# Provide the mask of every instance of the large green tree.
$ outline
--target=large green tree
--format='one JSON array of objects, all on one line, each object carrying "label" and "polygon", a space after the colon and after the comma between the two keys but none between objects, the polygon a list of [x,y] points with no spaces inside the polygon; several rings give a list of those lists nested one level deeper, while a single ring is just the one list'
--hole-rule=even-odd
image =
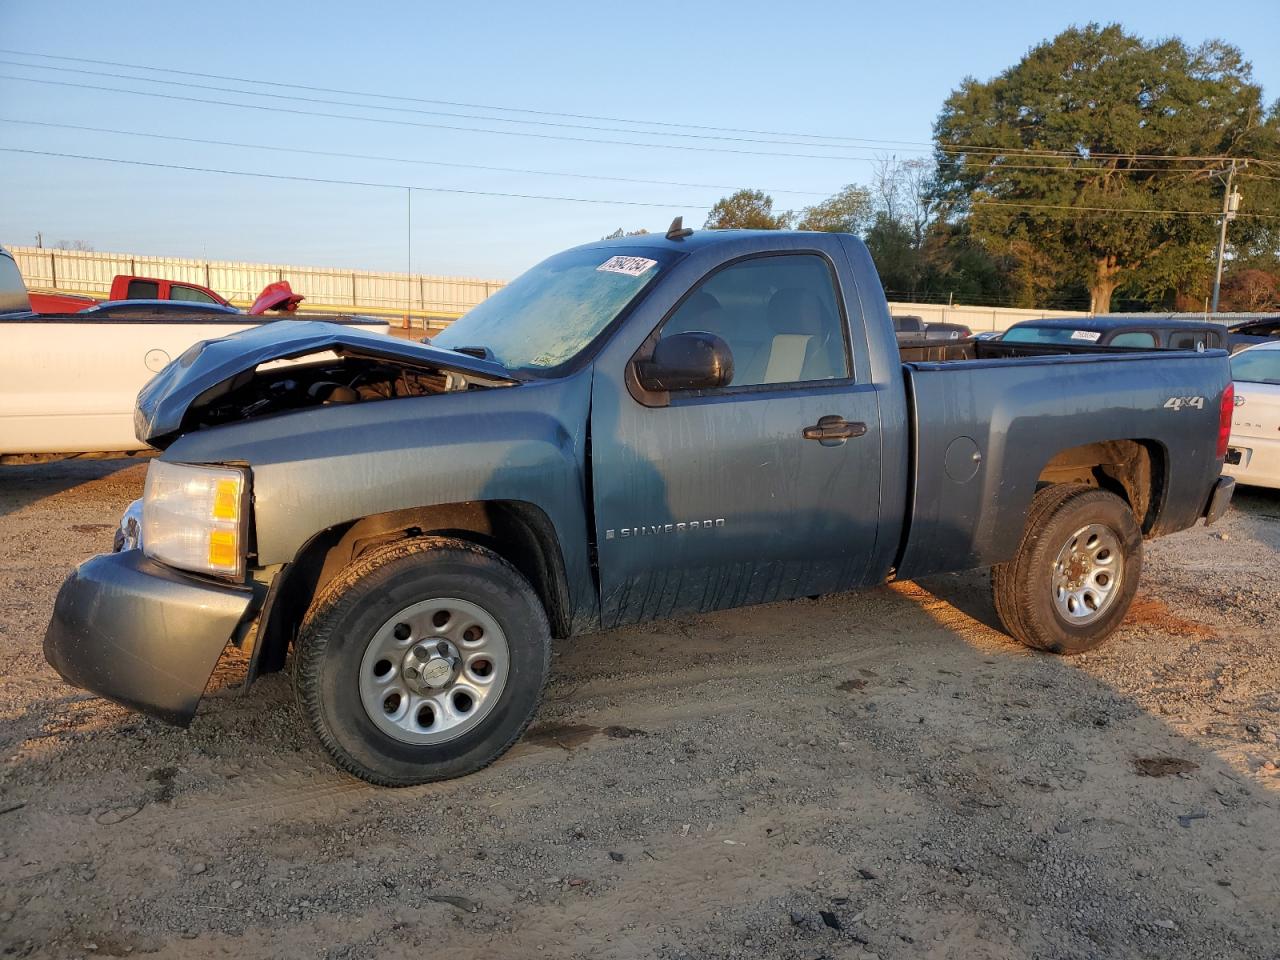
[{"label": "large green tree", "polygon": [[988,82],[969,78],[948,98],[935,125],[938,195],[951,204],[952,218],[967,219],[970,234],[997,256],[1035,255],[1038,281],[1050,287],[1083,280],[1098,312],[1109,309],[1113,293],[1121,286],[1155,297],[1203,283],[1211,268],[1216,229],[1214,216],[1154,213],[1148,211],[1214,211],[1222,206],[1224,157],[1276,156],[1275,112],[1269,118],[1250,66],[1237,48],[1215,41],[1193,48],[1176,39],[1148,43],[1118,27],[1093,25],[1068,30],[1031,50],[1020,62]]},{"label": "large green tree", "polygon": [[789,211],[774,213],[772,198],[760,190],[742,189],[718,201],[712,208],[704,225],[707,228],[725,229],[732,228],[757,229],[787,229],[793,221],[793,214]]}]

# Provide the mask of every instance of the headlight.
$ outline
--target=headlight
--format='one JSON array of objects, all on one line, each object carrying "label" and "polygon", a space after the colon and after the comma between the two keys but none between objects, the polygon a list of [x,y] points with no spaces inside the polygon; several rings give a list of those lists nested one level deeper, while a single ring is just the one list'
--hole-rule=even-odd
[{"label": "headlight", "polygon": [[242,577],[245,567],[247,516],[247,478],[245,472],[234,468],[188,465],[152,460],[148,468],[142,510],[142,541],[145,554],[164,563],[183,569],[222,576]]}]

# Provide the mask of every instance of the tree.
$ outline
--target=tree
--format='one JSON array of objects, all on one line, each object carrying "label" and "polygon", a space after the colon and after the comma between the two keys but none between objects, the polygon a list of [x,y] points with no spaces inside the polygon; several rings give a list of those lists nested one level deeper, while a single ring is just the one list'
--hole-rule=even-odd
[{"label": "tree", "polygon": [[1053,265],[1045,283],[1062,284],[1078,279],[1088,285],[1096,311],[1108,311],[1113,293],[1123,285],[1151,298],[1196,284],[1210,269],[1217,224],[1212,216],[1155,214],[1146,211],[1215,211],[1222,206],[1221,161],[1198,159],[1274,154],[1274,117],[1267,118],[1260,87],[1251,80],[1251,67],[1237,48],[1215,41],[1191,49],[1178,39],[1148,43],[1114,25],[1070,29],[1034,48],[1018,63],[987,83],[969,77],[949,96],[935,125],[938,197],[950,203],[950,215],[966,219],[975,237],[997,255],[1015,255],[1020,244]]},{"label": "tree", "polygon": [[646,229],[642,228],[636,230],[626,231],[620,227],[615,230],[601,239],[608,240],[617,239],[627,237],[646,235],[650,232]]},{"label": "tree", "polygon": [[875,265],[885,292],[897,295],[889,299],[904,299],[915,292],[919,275],[918,253],[914,245],[911,233],[907,227],[884,212],[879,212],[866,234],[865,242]]},{"label": "tree", "polygon": [[866,188],[850,184],[826,200],[813,206],[805,208],[797,229],[828,232],[860,233],[870,221],[872,212],[871,196]]},{"label": "tree", "polygon": [[936,217],[940,207],[932,163],[924,159],[900,160],[893,156],[879,156],[873,164],[872,191],[877,211],[902,224],[910,230],[917,248],[923,245],[928,227]]},{"label": "tree", "polygon": [[1274,310],[1280,307],[1280,274],[1253,268],[1234,270],[1223,280],[1220,306],[1222,310],[1253,312]]},{"label": "tree", "polygon": [[55,243],[55,249],[66,251],[77,251],[90,252],[94,250],[92,244],[82,240],[60,240]]},{"label": "tree", "polygon": [[742,189],[718,201],[712,208],[703,227],[717,229],[735,228],[756,229],[787,229],[795,218],[791,210],[774,214],[772,198],[760,190]]}]

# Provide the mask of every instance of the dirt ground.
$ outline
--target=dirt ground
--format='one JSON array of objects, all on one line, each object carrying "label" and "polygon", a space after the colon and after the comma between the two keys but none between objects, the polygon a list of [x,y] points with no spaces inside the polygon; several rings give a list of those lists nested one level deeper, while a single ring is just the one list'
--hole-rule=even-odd
[{"label": "dirt ground", "polygon": [[1098,652],[1069,660],[1027,652],[996,630],[983,572],[613,631],[560,645],[545,705],[526,740],[488,770],[460,781],[389,792],[337,774],[304,732],[283,674],[240,692],[244,662],[228,654],[190,731],[169,728],[63,685],[41,658],[41,638],[60,579],[83,556],[107,549],[120,510],[140,492],[144,466],[125,462],[0,467],[0,956],[351,957],[795,958],[1280,957],[1280,495],[1246,491],[1222,524],[1150,543],[1143,587],[1126,627]]}]

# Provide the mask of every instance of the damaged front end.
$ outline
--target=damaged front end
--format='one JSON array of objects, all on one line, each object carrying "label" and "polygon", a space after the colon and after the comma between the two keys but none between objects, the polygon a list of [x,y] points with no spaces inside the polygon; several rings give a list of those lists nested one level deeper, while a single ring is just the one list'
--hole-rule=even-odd
[{"label": "damaged front end", "polygon": [[458,352],[331,323],[291,321],[273,323],[194,345],[153,378],[139,395],[135,412],[135,430],[139,441],[163,449],[179,436],[192,430],[324,405],[356,403],[511,385],[519,380],[496,362]]},{"label": "damaged front end", "polygon": [[[245,640],[262,611],[271,583],[253,572],[253,466],[240,456],[173,456],[172,451],[150,463],[143,499],[127,510],[112,553],[89,558],[72,572],[60,589],[45,640],[45,657],[65,680],[167,722],[189,724],[225,645]],[[500,366],[482,358],[323,322],[282,321],[195,345],[157,375],[140,393],[134,417],[140,441],[164,450],[186,434],[208,428],[314,408],[510,386],[518,382]]]}]

